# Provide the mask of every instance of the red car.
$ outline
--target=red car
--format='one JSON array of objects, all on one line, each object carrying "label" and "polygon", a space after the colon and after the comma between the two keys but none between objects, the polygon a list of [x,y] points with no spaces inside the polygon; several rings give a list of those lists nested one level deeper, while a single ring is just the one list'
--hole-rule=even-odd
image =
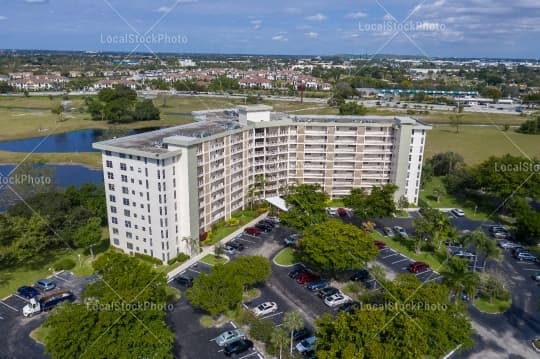
[{"label": "red car", "polygon": [[255,227],[249,227],[244,230],[245,233],[255,236],[259,236],[261,234],[261,230]]},{"label": "red car", "polygon": [[376,247],[380,250],[384,249],[385,247],[386,249],[386,244],[383,242],[378,240],[374,240],[374,242],[373,242]]},{"label": "red car", "polygon": [[340,217],[344,217],[348,216],[348,214],[345,208],[338,208],[337,212]]},{"label": "red car", "polygon": [[316,275],[310,273],[304,272],[305,273],[301,273],[296,279],[297,283],[300,284],[306,284],[319,280],[320,278]]},{"label": "red car", "polygon": [[430,268],[428,264],[423,262],[414,262],[409,265],[408,270],[412,273],[420,273],[426,271]]}]

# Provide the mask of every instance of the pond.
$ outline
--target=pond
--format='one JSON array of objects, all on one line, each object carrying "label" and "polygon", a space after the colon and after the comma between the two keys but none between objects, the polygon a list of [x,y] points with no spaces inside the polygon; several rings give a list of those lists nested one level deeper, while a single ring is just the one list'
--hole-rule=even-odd
[{"label": "pond", "polygon": [[[40,137],[6,141],[0,141],[0,151],[22,152],[45,153],[87,152],[95,152],[91,145],[95,142],[103,140],[102,136],[105,134],[106,130],[96,129],[87,129],[64,133],[48,135]],[[161,127],[149,127],[145,128],[128,130],[119,130],[119,136],[129,135],[151,131],[159,129]]]}]

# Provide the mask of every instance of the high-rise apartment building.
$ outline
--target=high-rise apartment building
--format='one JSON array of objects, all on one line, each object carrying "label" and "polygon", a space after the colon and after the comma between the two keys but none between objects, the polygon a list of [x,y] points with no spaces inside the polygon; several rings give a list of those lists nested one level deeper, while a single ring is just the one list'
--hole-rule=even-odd
[{"label": "high-rise apartment building", "polygon": [[218,221],[230,218],[232,213],[248,206],[255,188],[261,188],[256,195],[264,198],[278,196],[290,185],[301,183],[318,184],[334,199],[347,195],[351,189],[359,187],[367,189],[389,183],[397,184],[396,201],[403,196],[411,203],[417,203],[426,133],[431,127],[411,117],[351,116],[301,116],[272,112],[272,108],[264,105],[238,106],[234,109],[194,112],[195,123],[95,143],[93,147],[102,151],[111,244],[129,253],[144,253],[167,262],[182,252],[190,254],[191,243]]}]

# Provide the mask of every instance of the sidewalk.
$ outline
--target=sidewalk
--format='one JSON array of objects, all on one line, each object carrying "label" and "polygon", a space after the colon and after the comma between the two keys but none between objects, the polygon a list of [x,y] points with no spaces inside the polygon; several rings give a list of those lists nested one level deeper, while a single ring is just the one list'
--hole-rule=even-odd
[{"label": "sidewalk", "polygon": [[268,215],[268,212],[265,212],[258,217],[241,227],[215,244],[208,246],[202,247],[202,251],[197,255],[191,258],[178,267],[170,271],[167,275],[167,279],[170,283],[171,279],[188,268],[199,261],[204,257],[209,254],[213,254],[215,246],[219,244],[223,244],[231,240],[243,232],[245,228],[253,226]]}]

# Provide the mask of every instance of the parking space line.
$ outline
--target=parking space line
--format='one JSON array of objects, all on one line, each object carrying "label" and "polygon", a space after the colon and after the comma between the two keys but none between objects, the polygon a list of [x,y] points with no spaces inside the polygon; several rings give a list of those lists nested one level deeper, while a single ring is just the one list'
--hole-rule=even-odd
[{"label": "parking space line", "polygon": [[10,309],[16,312],[17,312],[19,311],[15,308],[9,305],[2,301],[0,301],[1,304],[3,304]]},{"label": "parking space line", "polygon": [[279,315],[284,313],[282,312],[279,312],[266,316],[261,317],[261,319],[266,319]]},{"label": "parking space line", "polygon": [[408,258],[405,258],[401,259],[397,261],[391,263],[391,264],[395,264],[406,261],[410,261],[409,260]]},{"label": "parking space line", "polygon": [[529,271],[540,272],[540,270],[537,268],[531,268],[533,269],[527,268],[522,268],[522,270],[527,271]]},{"label": "parking space line", "polygon": [[387,256],[381,257],[381,259],[385,259],[390,257],[398,255],[398,253],[394,253],[392,254]]},{"label": "parking space line", "polygon": [[186,269],[188,270],[196,273],[200,273],[200,271],[195,270],[191,268]]},{"label": "parking space line", "polygon": [[13,294],[13,296],[25,301],[26,303],[28,300],[26,298],[22,297],[17,294]]},{"label": "parking space line", "polygon": [[242,359],[250,357],[255,355],[259,355],[259,352],[258,351],[254,351],[254,352],[239,358],[240,359]]},{"label": "parking space line", "polygon": [[240,240],[250,243],[257,243],[257,242],[250,240],[242,238],[240,238],[236,240]]},{"label": "parking space line", "polygon": [[426,282],[434,281],[442,277],[439,276],[436,276],[430,279],[428,279],[424,282]]},{"label": "parking space line", "polygon": [[65,282],[68,282],[68,280],[57,275],[54,275],[54,277],[61,280]]}]

